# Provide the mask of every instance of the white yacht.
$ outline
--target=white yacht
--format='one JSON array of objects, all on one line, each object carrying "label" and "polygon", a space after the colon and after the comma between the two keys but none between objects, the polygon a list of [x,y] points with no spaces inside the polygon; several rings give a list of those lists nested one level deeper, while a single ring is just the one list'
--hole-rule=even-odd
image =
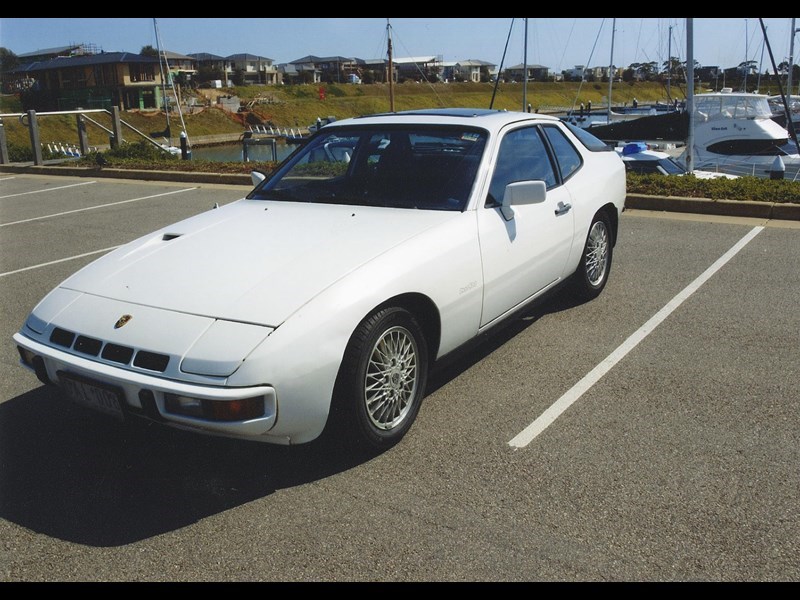
[{"label": "white yacht", "polygon": [[[741,176],[772,177],[772,173],[783,169],[785,179],[800,181],[800,153],[788,130],[774,121],[768,95],[739,92],[734,92],[728,87],[719,92],[694,95],[694,123],[693,168],[728,173]],[[679,157],[682,163],[686,164],[686,151]]]},{"label": "white yacht", "polygon": [[[772,119],[788,129],[789,117],[795,131],[800,135],[800,94],[798,95],[787,95],[783,97],[779,95],[770,96],[768,101],[773,114]],[[786,102],[784,105],[784,98]]]}]

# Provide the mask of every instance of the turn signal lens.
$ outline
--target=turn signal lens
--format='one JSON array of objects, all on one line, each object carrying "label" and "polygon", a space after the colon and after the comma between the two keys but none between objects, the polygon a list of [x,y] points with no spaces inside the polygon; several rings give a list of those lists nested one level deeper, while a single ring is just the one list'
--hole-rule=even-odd
[{"label": "turn signal lens", "polygon": [[214,421],[242,421],[263,416],[265,404],[263,397],[258,397],[236,400],[211,400],[171,394],[165,394],[165,408],[167,412],[178,415],[182,415]]}]

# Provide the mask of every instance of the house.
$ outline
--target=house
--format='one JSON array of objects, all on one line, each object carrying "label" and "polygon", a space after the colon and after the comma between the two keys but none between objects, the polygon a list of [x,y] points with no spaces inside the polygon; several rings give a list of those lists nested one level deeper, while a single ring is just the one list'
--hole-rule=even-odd
[{"label": "house", "polygon": [[296,73],[303,73],[312,74],[313,80],[308,83],[318,83],[322,82],[335,83],[347,83],[350,74],[360,75],[363,61],[358,61],[357,59],[339,56],[321,57],[309,55],[291,62],[287,65],[291,65]]},{"label": "house", "polygon": [[484,61],[475,59],[469,59],[467,60],[459,61],[454,64],[452,71],[452,78],[458,80],[477,83],[483,81],[489,81],[495,68],[495,64]]},{"label": "house", "polygon": [[281,77],[281,82],[285,84],[320,83],[321,79],[321,73],[314,67],[308,67],[304,65],[296,65],[289,63],[278,64],[277,67]]},{"label": "house", "polygon": [[168,66],[170,75],[182,81],[190,81],[197,71],[195,60],[189,56],[165,50],[161,52]]},{"label": "house", "polygon": [[108,109],[117,105],[121,110],[140,109],[159,109],[163,106],[162,82],[158,58],[126,52],[103,53],[54,58],[22,65],[13,71],[13,76],[34,80],[22,101],[37,111],[73,110],[79,107],[87,109],[101,108]]},{"label": "house", "polygon": [[92,46],[84,44],[72,44],[74,45],[35,50],[37,51],[16,55],[20,64],[27,64],[47,60],[58,57],[65,57],[97,53]]},{"label": "house", "polygon": [[194,60],[194,66],[200,79],[204,80],[221,80],[226,87],[231,84],[228,79],[230,73],[228,60],[224,57],[209,53],[192,53],[187,56]]},{"label": "house", "polygon": [[[585,69],[586,79],[590,81],[608,81],[609,77],[609,72],[610,70],[608,66],[597,66],[593,68]],[[613,73],[613,79],[618,81],[621,80],[623,70],[612,65],[611,70]]]},{"label": "house", "polygon": [[527,68],[527,77],[528,81],[549,81],[549,68],[541,65],[531,64],[527,65],[521,64],[506,68],[503,72],[504,78],[508,81],[513,81],[520,82],[524,81]]},{"label": "house", "polygon": [[588,71],[584,65],[576,65],[574,68],[565,70],[564,72],[565,80],[570,81],[580,81],[585,79],[588,74]]},{"label": "house", "polygon": [[228,55],[225,59],[227,63],[226,72],[230,81],[238,72],[242,75],[243,80],[239,83],[244,85],[253,84],[261,84],[274,85],[280,82],[280,74],[272,59],[261,56],[245,53]]},{"label": "house", "polygon": [[393,69],[395,80],[400,81],[407,79],[411,79],[415,81],[435,81],[439,79],[441,74],[443,61],[441,56],[421,56],[419,57],[413,57],[397,58],[393,59]]}]

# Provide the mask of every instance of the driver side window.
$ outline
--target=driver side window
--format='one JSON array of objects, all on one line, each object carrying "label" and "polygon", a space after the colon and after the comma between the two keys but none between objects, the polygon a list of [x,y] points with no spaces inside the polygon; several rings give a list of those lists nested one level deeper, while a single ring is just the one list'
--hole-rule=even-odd
[{"label": "driver side window", "polygon": [[556,185],[557,181],[550,158],[538,127],[528,127],[515,130],[506,134],[501,143],[485,206],[494,207],[501,205],[505,188],[508,184],[520,181],[541,180],[546,183],[548,189]]}]

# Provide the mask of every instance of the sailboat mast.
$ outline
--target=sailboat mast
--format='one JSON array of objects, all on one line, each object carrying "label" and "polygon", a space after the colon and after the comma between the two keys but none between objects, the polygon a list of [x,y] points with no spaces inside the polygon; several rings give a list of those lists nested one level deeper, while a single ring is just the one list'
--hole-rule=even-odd
[{"label": "sailboat mast", "polygon": [[391,26],[387,17],[388,54],[388,78],[389,90],[390,112],[395,112],[394,100],[393,73],[393,56],[391,32]]},{"label": "sailboat mast", "polygon": [[527,53],[528,41],[527,42],[528,35],[528,18],[524,18],[524,33],[523,66],[523,86],[522,107],[522,111],[525,112],[527,108],[527,94],[528,74]]},{"label": "sailboat mast", "polygon": [[[787,85],[788,94],[791,96],[793,93],[792,89],[793,85],[792,81],[793,77],[792,75],[794,62],[794,40],[796,34],[800,29],[796,29],[796,21],[794,17],[791,20],[790,39],[789,62]],[[798,89],[798,94],[800,94],[800,86]]]},{"label": "sailboat mast", "polygon": [[672,30],[672,26],[669,26],[668,31],[668,50],[667,73],[667,99],[671,101],[671,69],[672,65],[671,60],[671,50]]},{"label": "sailboat mast", "polygon": [[168,146],[172,146],[171,138],[171,134],[168,97],[166,89],[166,83],[162,60],[162,51],[160,45],[157,21],[154,17],[153,20],[154,27],[159,63],[160,74],[162,83],[162,92],[166,118],[166,129],[168,140]]},{"label": "sailboat mast", "polygon": [[686,144],[685,165],[688,172],[692,173],[694,169],[694,130],[695,126],[694,115],[694,60],[693,37],[693,19],[688,17],[686,21],[687,33],[687,92],[686,109],[689,121],[688,126],[688,135]]},{"label": "sailboat mast", "polygon": [[611,124],[612,102],[612,91],[614,75],[613,59],[614,49],[615,23],[617,18],[613,18],[612,21],[612,25],[611,48],[609,69],[608,86],[608,108],[607,123]]}]

